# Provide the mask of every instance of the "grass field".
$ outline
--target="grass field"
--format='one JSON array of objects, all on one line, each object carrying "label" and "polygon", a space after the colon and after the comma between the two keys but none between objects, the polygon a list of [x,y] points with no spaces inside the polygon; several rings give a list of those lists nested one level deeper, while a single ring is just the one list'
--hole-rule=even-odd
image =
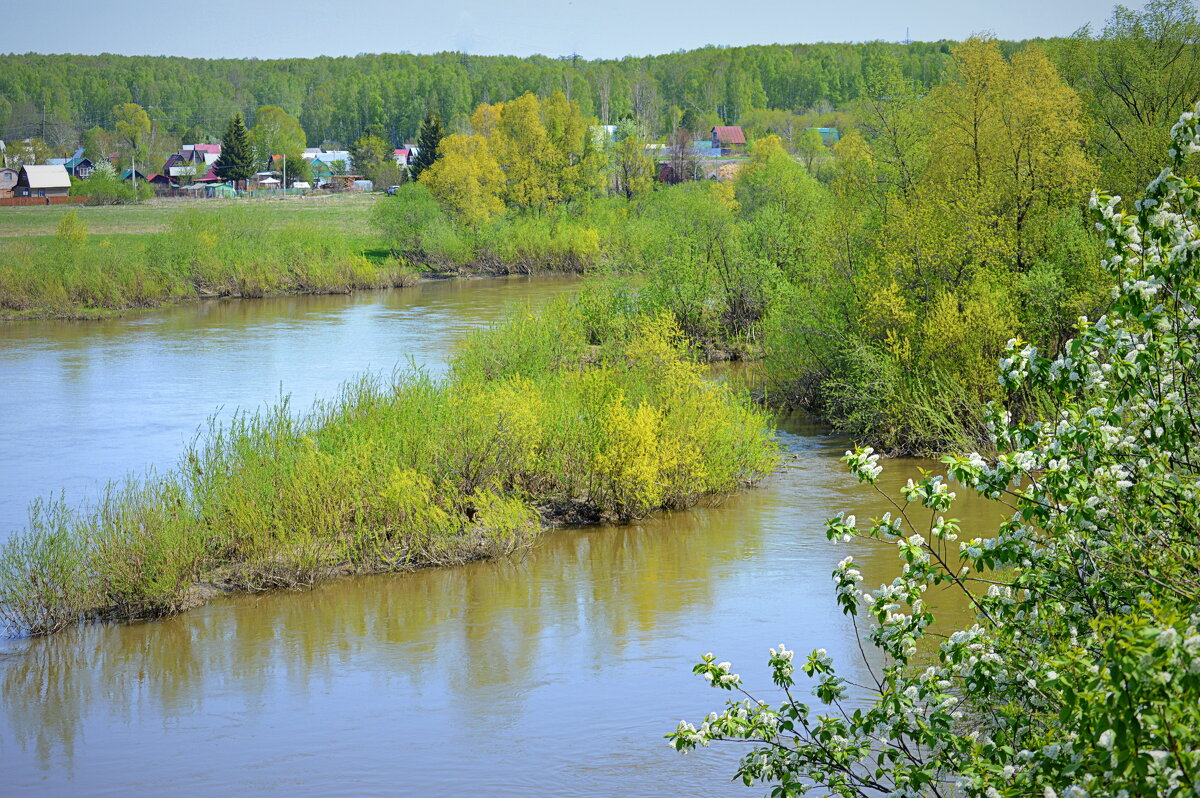
[{"label": "grass field", "polygon": [[370,226],[371,210],[378,197],[349,195],[269,200],[160,201],[128,206],[57,206],[0,208],[0,321],[46,318],[88,319],[207,296],[257,297],[287,293],[343,293],[361,289],[410,285],[418,278],[411,267],[395,258]]},{"label": "grass field", "polygon": [[134,205],[101,206],[69,205],[15,207],[0,208],[0,237],[54,235],[59,219],[72,210],[77,210],[81,220],[85,222],[90,233],[100,235],[157,233],[167,230],[172,216],[185,209],[212,209],[245,206],[267,211],[281,223],[295,222],[318,227],[329,226],[350,237],[365,237],[371,235],[369,222],[371,209],[378,195],[346,194],[282,199],[218,200],[157,199]]}]

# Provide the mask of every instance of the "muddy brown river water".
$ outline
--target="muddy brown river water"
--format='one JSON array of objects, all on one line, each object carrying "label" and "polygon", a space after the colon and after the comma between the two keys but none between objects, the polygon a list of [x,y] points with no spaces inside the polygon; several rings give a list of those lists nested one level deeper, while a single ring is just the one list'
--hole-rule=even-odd
[{"label": "muddy brown river water", "polygon": [[[863,678],[854,629],[834,604],[830,571],[848,553],[861,561],[868,586],[890,580],[898,567],[894,549],[826,542],[821,522],[842,508],[867,518],[887,508],[852,479],[837,460],[848,444],[801,418],[779,422],[788,463],[760,486],[715,504],[622,527],[554,530],[524,559],[330,582],[314,590],[229,598],[163,622],[84,627],[47,639],[0,642],[0,795],[481,795],[630,796],[763,794],[729,783],[738,747],[679,756],[662,739],[681,717],[696,721],[724,698],[689,672],[699,654],[710,650],[733,662],[748,684],[769,685],[765,651],[782,641],[802,653],[821,646]],[[130,319],[88,324],[37,323],[0,326],[0,537],[21,524],[28,499],[63,488],[73,500],[95,492],[98,479],[174,462],[184,440],[217,408],[255,407],[288,392],[298,405],[333,392],[341,381],[367,369],[388,370],[408,358],[438,374],[461,334],[498,316],[507,302],[537,302],[575,287],[574,281],[508,279],[427,283],[411,290],[193,305]],[[994,526],[996,508],[961,500],[955,512],[969,532]],[[884,472],[885,488],[893,491],[927,461],[892,461]],[[967,620],[959,601],[936,598],[950,622]]]}]

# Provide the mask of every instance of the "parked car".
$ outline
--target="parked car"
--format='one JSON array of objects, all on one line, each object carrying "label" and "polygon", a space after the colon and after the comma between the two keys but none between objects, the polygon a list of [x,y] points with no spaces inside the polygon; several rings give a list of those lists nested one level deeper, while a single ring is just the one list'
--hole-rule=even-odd
[{"label": "parked car", "polygon": [[389,186],[386,190],[386,194],[389,196],[392,196],[396,194],[401,187],[398,185]]}]

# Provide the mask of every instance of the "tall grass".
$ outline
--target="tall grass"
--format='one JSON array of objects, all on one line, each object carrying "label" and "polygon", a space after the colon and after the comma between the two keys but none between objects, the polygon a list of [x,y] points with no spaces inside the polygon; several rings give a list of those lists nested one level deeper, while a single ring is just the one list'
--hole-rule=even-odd
[{"label": "tall grass", "polygon": [[274,226],[270,215],[252,207],[215,210],[185,210],[174,216],[166,232],[133,236],[89,237],[75,215],[64,216],[55,237],[11,239],[0,250],[0,311],[29,316],[83,317],[98,309],[119,310],[148,307],[191,298],[232,296],[253,297],[285,293],[343,293],[358,289],[411,285],[417,277],[411,268],[393,259],[380,264],[368,260],[340,231],[298,226]]},{"label": "tall grass", "polygon": [[732,490],[768,472],[776,458],[768,420],[684,357],[677,328],[668,317],[640,317],[626,341],[597,354],[585,342],[583,320],[574,304],[562,301],[541,315],[522,311],[468,341],[445,381],[407,372],[388,380],[368,376],[346,385],[337,397],[298,414],[285,402],[209,427],[192,443],[173,472],[116,483],[92,506],[73,511],[61,497],[34,505],[29,526],[0,550],[0,613],[10,627],[46,634],[86,618],[141,618],[178,612],[217,592],[307,585],[334,574],[398,570],[509,554],[536,539],[542,521],[639,518],[659,508],[686,507],[706,494]]}]

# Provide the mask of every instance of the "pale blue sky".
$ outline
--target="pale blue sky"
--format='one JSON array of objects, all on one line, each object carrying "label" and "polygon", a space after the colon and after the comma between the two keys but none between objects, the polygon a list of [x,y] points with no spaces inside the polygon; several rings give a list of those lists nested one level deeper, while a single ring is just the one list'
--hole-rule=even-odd
[{"label": "pale blue sky", "polygon": [[565,55],[575,52],[587,58],[653,54],[711,44],[729,45],[831,41],[903,40],[907,26],[914,40],[961,39],[975,32],[991,32],[1006,40],[1068,34],[1087,22],[1099,28],[1111,12],[1113,0],[1009,0],[1005,2],[971,2],[967,0],[755,0],[748,2],[697,0],[648,0],[485,2],[478,0],[270,0],[109,0],[37,0],[8,4],[0,30],[0,52],[162,54],[202,57],[297,57],[403,51],[425,53],[456,49],[474,54]]}]

